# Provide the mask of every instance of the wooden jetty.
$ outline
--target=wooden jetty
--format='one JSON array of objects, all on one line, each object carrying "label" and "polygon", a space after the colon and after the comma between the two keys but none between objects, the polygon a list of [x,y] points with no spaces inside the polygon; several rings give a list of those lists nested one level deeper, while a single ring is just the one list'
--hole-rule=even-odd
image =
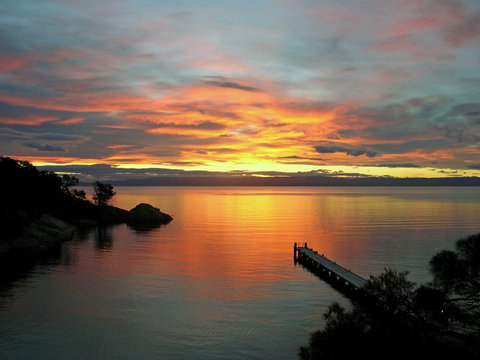
[{"label": "wooden jetty", "polygon": [[303,247],[299,246],[295,242],[294,247],[294,258],[295,262],[299,262],[320,277],[345,294],[349,296],[355,295],[365,284],[367,280],[360,276],[345,268],[310,248],[309,249],[306,242]]}]

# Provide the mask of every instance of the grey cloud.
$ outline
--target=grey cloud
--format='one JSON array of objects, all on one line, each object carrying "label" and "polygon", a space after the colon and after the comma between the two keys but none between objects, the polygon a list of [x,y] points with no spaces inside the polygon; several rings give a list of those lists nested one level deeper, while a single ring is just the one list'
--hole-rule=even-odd
[{"label": "grey cloud", "polygon": [[23,142],[25,143],[21,143],[25,146],[36,149],[39,151],[59,152],[63,152],[66,150],[63,148],[58,146],[47,144],[43,144],[35,142]]},{"label": "grey cloud", "polygon": [[243,85],[239,83],[234,81],[230,81],[228,78],[221,76],[207,76],[204,78],[208,80],[202,80],[203,83],[216,87],[229,88],[245,91],[252,92],[262,92],[262,90],[257,88],[245,85]]},{"label": "grey cloud", "polygon": [[183,112],[197,112],[203,115],[215,117],[220,117],[234,119],[238,119],[241,117],[235,113],[230,111],[220,110],[214,105],[207,102],[203,102],[191,101],[193,102],[171,104],[169,107],[175,111],[169,112],[134,112],[129,114],[134,115],[145,115],[166,116],[177,115]]},{"label": "grey cloud", "polygon": [[351,129],[341,129],[330,133],[326,136],[328,139],[337,140],[344,138],[350,138],[356,136],[358,133],[358,131]]},{"label": "grey cloud", "polygon": [[149,116],[147,115],[162,116],[171,116],[179,114],[177,113],[179,112],[175,112],[157,111],[134,111],[136,112],[131,112],[125,113],[129,116],[143,115]]},{"label": "grey cloud", "polygon": [[319,161],[323,161],[325,160],[321,158],[303,157],[295,155],[291,155],[293,156],[288,156],[280,157],[280,159],[291,159],[306,160]]},{"label": "grey cloud", "polygon": [[460,46],[480,36],[480,11],[477,11],[470,14],[457,23],[449,27],[444,30],[444,40],[449,44],[455,46]]},{"label": "grey cloud", "polygon": [[424,150],[429,149],[439,149],[451,146],[451,140],[446,139],[442,139],[434,140],[418,140],[408,141],[401,143],[396,144],[388,143],[372,145],[373,148],[383,153],[394,154],[399,154],[420,149]]},{"label": "grey cloud", "polygon": [[332,110],[335,106],[335,104],[329,102],[319,101],[289,101],[282,104],[281,105],[284,109],[293,111],[304,112],[319,112],[328,111]]},{"label": "grey cloud", "polygon": [[474,125],[480,125],[480,104],[476,103],[465,103],[463,104],[459,104],[453,107],[447,114],[448,118],[455,117],[461,117],[467,120],[469,124]]},{"label": "grey cloud", "polygon": [[475,118],[475,119],[477,123],[480,119],[480,111],[468,111],[470,112],[465,112],[463,115],[466,117],[471,118]]},{"label": "grey cloud", "polygon": [[348,155],[357,156],[365,155],[369,157],[374,157],[378,155],[378,152],[374,150],[364,149],[358,148],[360,149],[346,149],[346,151],[345,151]]},{"label": "grey cloud", "polygon": [[476,170],[480,170],[480,164],[470,164],[472,165],[468,165],[467,168],[469,169]]},{"label": "grey cloud", "polygon": [[[147,168],[143,169],[131,168],[120,168],[107,164],[96,164],[94,165],[60,165],[38,166],[38,170],[46,170],[53,171],[57,173],[70,173],[77,177],[83,182],[89,182],[93,180],[114,181],[119,181],[129,179],[142,179],[156,177],[190,177],[217,176],[221,177],[232,176],[245,176],[260,175],[282,177],[282,178],[291,177],[305,177],[316,176],[335,177],[339,176],[344,177],[365,177],[366,175],[321,169],[305,172],[290,173],[286,172],[268,171],[245,171],[243,170],[228,172],[193,170],[185,170],[158,168]],[[184,162],[175,162],[179,164],[184,164]]]},{"label": "grey cloud", "polygon": [[203,81],[206,83],[213,86],[225,88],[230,88],[244,91],[253,92],[261,92],[263,91],[257,88],[239,84],[239,83],[227,81],[220,81],[212,80],[210,81]]},{"label": "grey cloud", "polygon": [[369,157],[374,157],[378,155],[378,152],[374,150],[365,148],[358,148],[347,146],[332,145],[318,145],[314,147],[316,152],[325,154],[332,153],[345,153],[349,155],[357,157],[358,156],[365,155]]},{"label": "grey cloud", "polygon": [[0,137],[7,140],[14,140],[25,139],[27,138],[26,134],[20,131],[14,130],[16,129],[6,128],[0,128]]},{"label": "grey cloud", "polygon": [[215,117],[220,117],[234,119],[240,119],[241,117],[237,114],[233,112],[221,111],[213,109],[208,109],[206,110],[202,110],[205,115],[207,115]]},{"label": "grey cloud", "polygon": [[226,128],[226,126],[222,124],[208,121],[204,122],[203,122],[197,125],[193,125],[192,127],[201,129],[210,130],[217,130]]},{"label": "grey cloud", "polygon": [[420,168],[420,166],[412,163],[382,163],[384,164],[365,165],[366,166],[382,167],[395,168]]},{"label": "grey cloud", "polygon": [[186,124],[164,123],[158,123],[154,124],[154,127],[161,128],[170,128],[191,129],[215,130],[223,129],[227,127],[226,126],[222,124],[214,122],[208,121],[207,121],[197,124]]},{"label": "grey cloud", "polygon": [[16,82],[9,78],[3,78],[0,84],[0,93],[4,93],[12,96],[16,96],[28,98],[28,97],[40,99],[46,99],[61,95],[58,91],[39,86],[32,84],[24,84]]},{"label": "grey cloud", "polygon": [[206,153],[211,152],[220,153],[234,153],[238,152],[238,150],[233,148],[216,148],[214,149],[208,149],[208,151],[203,152]]},{"label": "grey cloud", "polygon": [[188,171],[175,169],[155,168],[146,168],[142,169],[132,168],[120,168],[107,164],[96,164],[94,165],[62,165],[40,166],[36,167],[40,170],[48,170],[56,172],[68,173],[73,174],[78,177],[82,181],[89,181],[93,179],[112,180],[121,180],[137,178],[143,178],[155,176],[165,176],[169,177],[182,176],[187,176],[226,175],[222,172],[196,171]]},{"label": "grey cloud", "polygon": [[53,133],[48,133],[44,134],[36,135],[34,137],[35,139],[46,140],[50,140],[69,141],[74,141],[83,140],[84,138],[80,136],[74,135],[65,134]]},{"label": "grey cloud", "polygon": [[471,112],[466,112],[463,114],[465,118],[467,118],[472,125],[480,125],[480,111],[469,111]]},{"label": "grey cloud", "polygon": [[273,120],[265,119],[263,120],[263,124],[265,127],[274,128],[278,128],[287,126],[287,123],[280,123]]},{"label": "grey cloud", "polygon": [[459,144],[462,143],[469,137],[468,130],[466,127],[459,127],[453,128],[455,127],[452,127],[444,129],[445,131],[444,136],[451,139],[454,139],[458,145]]}]

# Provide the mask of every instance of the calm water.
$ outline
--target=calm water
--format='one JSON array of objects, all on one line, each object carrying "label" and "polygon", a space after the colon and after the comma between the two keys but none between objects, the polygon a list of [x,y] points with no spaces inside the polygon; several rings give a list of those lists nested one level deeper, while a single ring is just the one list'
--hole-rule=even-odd
[{"label": "calm water", "polygon": [[140,232],[123,225],[90,231],[63,245],[59,252],[0,288],[0,359],[295,359],[298,347],[307,343],[309,332],[323,325],[322,313],[332,301],[347,303],[345,299],[326,284],[293,262],[293,242],[304,242],[361,275],[378,274],[386,267],[410,271],[410,279],[420,283],[430,280],[426,263],[439,250],[452,247],[457,238],[480,231],[480,190],[476,188],[252,188],[118,187],[114,205],[129,209],[141,202],[148,202],[175,216],[174,222],[148,232]]}]

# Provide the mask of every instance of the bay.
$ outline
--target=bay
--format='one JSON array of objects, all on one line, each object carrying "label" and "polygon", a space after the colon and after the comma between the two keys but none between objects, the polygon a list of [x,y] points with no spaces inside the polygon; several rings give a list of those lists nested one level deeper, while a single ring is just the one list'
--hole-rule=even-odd
[{"label": "bay", "polygon": [[299,346],[306,344],[310,332],[322,326],[324,310],[334,301],[347,304],[343,296],[293,261],[293,242],[304,243],[364,277],[382,272],[385,267],[410,271],[409,279],[418,283],[429,282],[428,261],[437,251],[452,248],[457,238],[480,232],[480,191],[473,187],[211,187],[117,187],[113,205],[129,209],[141,202],[147,202],[174,216],[172,223],[149,231],[139,231],[124,225],[92,229],[64,244],[58,252],[0,288],[0,359],[294,359]]}]

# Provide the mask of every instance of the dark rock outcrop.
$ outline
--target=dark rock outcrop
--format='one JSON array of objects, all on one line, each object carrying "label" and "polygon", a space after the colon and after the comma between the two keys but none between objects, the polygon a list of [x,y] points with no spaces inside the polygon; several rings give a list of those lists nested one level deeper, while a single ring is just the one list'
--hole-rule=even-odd
[{"label": "dark rock outcrop", "polygon": [[39,254],[52,248],[60,244],[65,241],[72,239],[76,230],[75,226],[50,215],[46,214],[42,214],[39,218],[33,221],[25,227],[21,234],[0,241],[0,258],[9,255],[19,255],[25,253],[32,255]]},{"label": "dark rock outcrop", "polygon": [[128,213],[127,224],[135,226],[150,227],[155,227],[169,222],[174,218],[169,215],[162,212],[157,208],[145,203],[141,203],[132,209]]}]

